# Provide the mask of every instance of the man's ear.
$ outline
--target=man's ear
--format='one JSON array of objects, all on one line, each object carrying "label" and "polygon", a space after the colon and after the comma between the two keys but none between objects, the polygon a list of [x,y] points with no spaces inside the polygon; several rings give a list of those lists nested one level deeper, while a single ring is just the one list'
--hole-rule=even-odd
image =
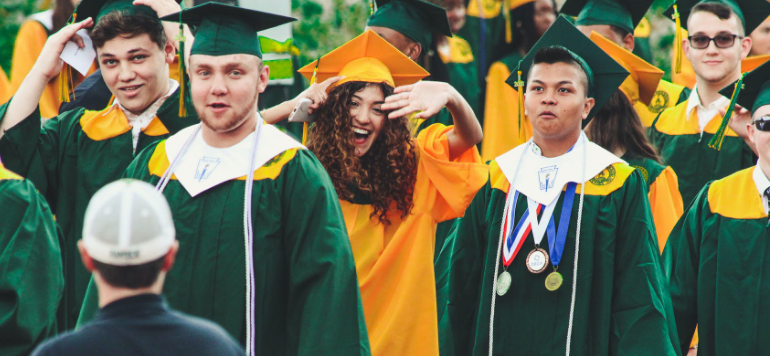
[{"label": "man's ear", "polygon": [[94,272],[94,267],[93,260],[87,252],[83,244],[83,240],[81,240],[77,242],[77,246],[81,257],[81,260],[84,266],[88,272]]},{"label": "man's ear", "polygon": [[404,53],[411,59],[416,62],[420,57],[422,50],[421,44],[415,41],[414,41],[409,44],[408,44]]},{"label": "man's ear", "polygon": [[173,63],[176,55],[176,49],[172,41],[168,40],[170,41],[167,41],[165,47],[163,48],[164,52],[164,58],[166,63],[171,64]]},{"label": "man's ear", "polygon": [[269,78],[269,66],[267,65],[263,65],[263,68],[259,74],[258,93],[262,93],[265,91],[268,84]]},{"label": "man's ear", "polygon": [[168,272],[170,270],[174,263],[176,254],[177,254],[179,246],[179,243],[176,239],[170,249],[164,257],[164,263],[163,261],[162,271]]},{"label": "man's ear", "polygon": [[595,99],[593,98],[587,98],[584,104],[584,107],[582,115],[582,119],[586,119],[591,111],[595,104]]},{"label": "man's ear", "polygon": [[741,46],[741,59],[745,59],[748,55],[750,52],[752,45],[752,40],[749,36],[745,36],[740,42]]},{"label": "man's ear", "polygon": [[623,37],[622,42],[622,46],[630,52],[632,52],[635,46],[635,39],[633,33],[628,33]]}]

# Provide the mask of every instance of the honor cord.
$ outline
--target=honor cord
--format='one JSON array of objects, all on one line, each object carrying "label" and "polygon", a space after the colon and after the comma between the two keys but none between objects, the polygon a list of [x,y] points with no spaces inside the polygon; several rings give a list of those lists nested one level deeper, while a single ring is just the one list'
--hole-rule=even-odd
[{"label": "honor cord", "polygon": [[244,223],[246,283],[246,323],[247,327],[246,334],[247,355],[255,355],[255,320],[254,316],[255,292],[255,280],[253,270],[253,233],[252,210],[252,197],[254,170],[254,161],[256,157],[258,143],[263,121],[260,115],[258,120],[249,170],[245,186],[244,207]]},{"label": "honor cord", "polygon": [[579,201],[576,231],[575,254],[573,271],[572,292],[569,318],[567,334],[566,349],[566,356],[570,356],[571,338],[573,326],[575,304],[579,254],[579,243],[580,239],[582,215],[586,180],[585,174],[587,161],[587,147],[584,148],[583,163],[583,174],[581,186],[580,200]]}]

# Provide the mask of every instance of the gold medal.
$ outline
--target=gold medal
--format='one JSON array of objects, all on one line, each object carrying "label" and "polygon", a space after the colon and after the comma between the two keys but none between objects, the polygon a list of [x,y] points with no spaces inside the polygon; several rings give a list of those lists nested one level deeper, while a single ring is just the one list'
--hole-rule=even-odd
[{"label": "gold medal", "polygon": [[545,280],[545,286],[547,290],[551,291],[555,291],[559,289],[563,282],[563,278],[561,274],[556,271],[554,271],[548,275]]},{"label": "gold medal", "polygon": [[526,264],[529,271],[536,274],[543,272],[549,264],[549,259],[548,255],[544,249],[537,247],[529,253],[526,259]]},{"label": "gold medal", "polygon": [[506,294],[510,287],[511,286],[512,278],[509,272],[505,271],[501,273],[497,280],[497,284],[496,287],[498,296],[502,296]]}]

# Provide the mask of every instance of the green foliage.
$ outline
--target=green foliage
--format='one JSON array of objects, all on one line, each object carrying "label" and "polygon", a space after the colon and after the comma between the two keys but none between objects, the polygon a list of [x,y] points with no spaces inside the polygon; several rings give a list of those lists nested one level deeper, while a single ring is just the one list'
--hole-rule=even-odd
[{"label": "green foliage", "polygon": [[3,5],[0,9],[0,65],[8,75],[10,68],[11,58],[17,32],[25,17],[33,13],[37,10],[35,0],[2,0]]},{"label": "green foliage", "polygon": [[338,47],[363,32],[370,10],[368,2],[357,2],[349,5],[345,0],[331,0],[331,6],[326,8],[318,2],[311,0],[292,0],[292,7],[294,16],[301,20],[295,23],[293,29],[294,44],[300,49],[300,64],[304,65],[317,59],[321,56]]}]

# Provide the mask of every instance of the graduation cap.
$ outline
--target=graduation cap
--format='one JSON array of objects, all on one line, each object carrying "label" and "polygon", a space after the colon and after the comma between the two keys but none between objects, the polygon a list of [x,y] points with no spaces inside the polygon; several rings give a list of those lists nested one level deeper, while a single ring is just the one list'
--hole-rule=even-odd
[{"label": "graduation cap", "polygon": [[233,54],[249,54],[262,58],[262,51],[259,43],[258,32],[297,20],[295,18],[258,11],[220,3],[209,2],[160,18],[164,21],[180,22],[197,28],[193,45],[191,49],[191,55],[198,54],[217,56]]},{"label": "graduation cap", "polygon": [[427,51],[431,46],[433,39],[433,31],[449,37],[453,37],[445,9],[437,5],[421,0],[377,0],[378,9],[369,18],[367,22],[367,27],[372,26],[384,27],[392,29],[421,44],[423,51]]},{"label": "graduation cap", "polygon": [[359,81],[375,83],[386,83],[393,87],[412,84],[429,75],[429,73],[373,31],[369,30],[325,55],[318,60],[311,63],[298,70],[299,73],[310,79],[315,73],[316,81],[322,81],[335,76],[345,76],[333,85],[336,86],[346,82]]},{"label": "graduation cap", "polygon": [[576,25],[611,25],[622,29],[629,33],[633,34],[636,27],[644,17],[654,0],[567,0],[559,12],[573,16],[577,16]]},{"label": "graduation cap", "polygon": [[586,125],[629,75],[629,72],[583,34],[561,14],[554,23],[519,63],[517,69],[505,82],[518,90],[520,103],[520,118],[523,117],[523,88],[527,80],[527,75],[533,63],[536,53],[543,48],[554,47],[560,47],[568,50],[576,61],[580,63],[587,74],[589,83],[588,96],[594,98],[595,104],[583,124]]},{"label": "graduation cap", "polygon": [[[142,5],[134,5],[132,0],[82,0],[77,5],[70,18],[70,22],[74,22],[91,17],[95,25],[105,15],[114,11],[120,11],[132,15],[142,15],[157,19],[157,12],[148,6]],[[178,3],[182,0],[174,0]]]},{"label": "graduation cap", "polygon": [[[725,96],[735,98],[734,102],[749,110],[753,113],[761,106],[770,105],[770,63],[766,62],[750,72],[745,74],[742,78],[721,90],[719,93]],[[732,105],[728,109],[732,109]]]},{"label": "graduation cap", "polygon": [[611,56],[614,60],[630,73],[620,88],[628,96],[630,90],[638,87],[639,100],[643,102],[645,105],[649,105],[653,98],[664,72],[641,58],[610,40],[597,33],[592,31],[589,38],[606,53]]}]

